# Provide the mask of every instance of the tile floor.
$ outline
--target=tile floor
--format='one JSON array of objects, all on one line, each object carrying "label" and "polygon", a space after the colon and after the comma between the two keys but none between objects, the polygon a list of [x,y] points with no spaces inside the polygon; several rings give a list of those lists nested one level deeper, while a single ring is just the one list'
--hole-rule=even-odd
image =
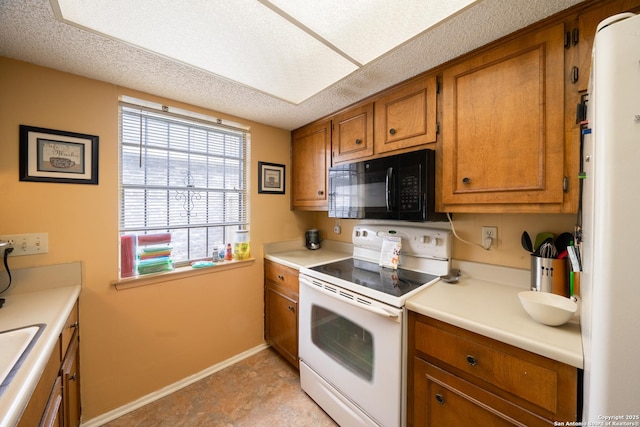
[{"label": "tile floor", "polygon": [[272,348],[268,348],[212,375],[106,424],[107,427],[144,427],[213,426],[236,427],[244,426],[259,427],[307,426],[320,427],[334,427],[338,425],[301,390],[298,371],[282,359]]}]

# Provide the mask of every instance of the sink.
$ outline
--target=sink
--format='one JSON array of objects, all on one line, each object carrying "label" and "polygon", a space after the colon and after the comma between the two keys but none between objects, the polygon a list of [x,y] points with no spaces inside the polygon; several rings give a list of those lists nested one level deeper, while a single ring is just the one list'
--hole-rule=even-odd
[{"label": "sink", "polygon": [[44,324],[39,324],[3,331],[0,332],[0,362],[0,395],[4,387],[9,384],[15,374],[37,340],[45,326]]}]

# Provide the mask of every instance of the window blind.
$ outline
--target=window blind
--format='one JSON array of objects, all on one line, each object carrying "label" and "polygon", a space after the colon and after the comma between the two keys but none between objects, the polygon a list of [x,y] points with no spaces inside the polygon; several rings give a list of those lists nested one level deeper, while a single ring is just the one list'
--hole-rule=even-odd
[{"label": "window blind", "polygon": [[121,147],[120,176],[121,180],[120,197],[120,234],[143,234],[167,231],[172,233],[172,257],[176,266],[184,265],[193,260],[211,256],[213,248],[232,241],[234,230],[248,229],[248,131],[201,120],[121,103],[120,108],[120,139]]}]

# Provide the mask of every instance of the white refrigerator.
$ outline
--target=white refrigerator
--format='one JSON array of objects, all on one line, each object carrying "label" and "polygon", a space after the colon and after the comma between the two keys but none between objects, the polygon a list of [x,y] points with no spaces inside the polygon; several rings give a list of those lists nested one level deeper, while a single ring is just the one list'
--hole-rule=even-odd
[{"label": "white refrigerator", "polygon": [[581,322],[584,353],[584,388],[583,425],[640,425],[640,192],[636,186],[640,181],[640,15],[622,14],[607,19],[600,24],[595,37],[587,107],[588,129],[585,133],[582,158],[585,175],[583,183],[583,205],[582,278],[581,282],[582,310]]}]

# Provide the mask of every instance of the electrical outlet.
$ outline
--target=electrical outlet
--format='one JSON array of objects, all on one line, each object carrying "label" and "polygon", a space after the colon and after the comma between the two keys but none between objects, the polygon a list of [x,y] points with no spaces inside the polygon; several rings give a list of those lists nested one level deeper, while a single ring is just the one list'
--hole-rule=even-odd
[{"label": "electrical outlet", "polygon": [[[491,226],[483,226],[482,229],[482,237],[481,241],[482,243],[485,247],[490,246],[497,246],[498,241],[497,238],[497,227]],[[487,239],[491,239],[490,243],[488,246],[487,243]]]},{"label": "electrical outlet", "polygon": [[0,235],[0,241],[8,242],[15,249],[8,255],[11,256],[31,255],[38,254],[43,254],[48,252],[48,233],[31,233],[33,234],[9,235]]}]

